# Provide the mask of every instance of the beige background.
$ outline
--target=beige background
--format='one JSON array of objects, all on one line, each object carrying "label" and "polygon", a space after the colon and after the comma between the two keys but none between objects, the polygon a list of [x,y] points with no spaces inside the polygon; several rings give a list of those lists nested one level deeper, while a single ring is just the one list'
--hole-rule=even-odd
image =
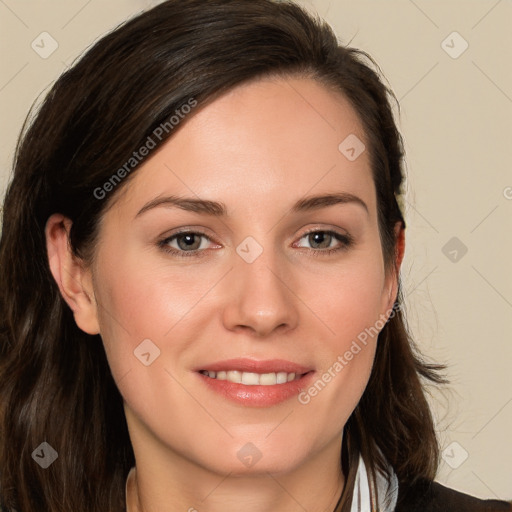
[{"label": "beige background", "polygon": [[[512,498],[512,345],[511,341],[512,321],[512,176],[510,162],[512,95],[511,52],[512,5],[509,0],[450,1],[404,0],[383,1],[301,0],[303,4],[320,14],[334,27],[341,41],[365,50],[376,59],[400,101],[402,109],[400,124],[406,143],[408,179],[406,220],[408,237],[403,279],[411,327],[423,352],[435,360],[449,363],[450,387],[434,392],[432,400],[444,452],[437,480],[452,487],[482,497]],[[0,188],[3,194],[9,175],[17,136],[31,104],[88,45],[129,16],[158,2],[138,0],[74,0],[70,1],[0,0],[1,42],[0,111],[2,120],[0,138]],[[56,51],[44,60],[30,45],[43,32],[48,32],[58,43]],[[454,236],[458,239],[445,246]]]}]

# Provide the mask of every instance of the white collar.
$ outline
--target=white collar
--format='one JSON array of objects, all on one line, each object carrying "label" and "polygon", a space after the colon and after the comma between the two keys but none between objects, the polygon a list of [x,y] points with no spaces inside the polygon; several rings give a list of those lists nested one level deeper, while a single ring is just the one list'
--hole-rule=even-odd
[{"label": "white collar", "polygon": [[[359,457],[358,469],[356,476],[352,501],[351,512],[372,512],[370,497],[370,484],[373,489],[373,482],[370,481],[367,473],[365,464],[361,455]],[[391,466],[388,465],[388,469],[389,479],[384,477],[379,471],[376,476],[379,501],[377,509],[380,512],[393,512],[396,506],[398,494],[398,480],[396,475]]]}]

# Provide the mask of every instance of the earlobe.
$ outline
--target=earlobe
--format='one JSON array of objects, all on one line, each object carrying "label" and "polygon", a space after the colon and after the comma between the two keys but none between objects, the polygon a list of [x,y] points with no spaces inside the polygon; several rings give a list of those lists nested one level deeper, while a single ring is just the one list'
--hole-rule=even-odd
[{"label": "earlobe", "polygon": [[69,234],[72,223],[70,219],[60,214],[52,214],[47,221],[45,229],[47,252],[50,270],[58,286],[62,296],[73,312],[75,321],[80,329],[91,335],[99,333],[99,327],[96,302],[94,296],[90,271],[85,268],[82,261],[73,254],[69,241]]}]

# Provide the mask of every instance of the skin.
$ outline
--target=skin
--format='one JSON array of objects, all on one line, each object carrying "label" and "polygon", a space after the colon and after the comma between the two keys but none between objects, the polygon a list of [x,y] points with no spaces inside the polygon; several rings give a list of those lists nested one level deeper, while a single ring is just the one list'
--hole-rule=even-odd
[{"label": "skin", "polygon": [[[404,251],[404,231],[397,226],[398,242],[394,269],[385,270],[377,219],[376,196],[367,150],[351,162],[337,148],[350,133],[367,143],[360,121],[347,99],[309,78],[288,78],[257,80],[238,87],[193,113],[172,137],[139,168],[102,219],[94,262],[89,266],[70,255],[66,240],[71,222],[58,213],[49,218],[46,229],[49,262],[53,274],[81,329],[90,334],[101,334],[112,373],[124,399],[126,417],[136,459],[136,476],[128,499],[129,511],[176,511],[319,511],[332,510],[345,484],[339,461],[343,426],[358,403],[368,381],[375,352],[375,337],[306,405],[294,398],[270,407],[248,407],[233,403],[207,388],[193,369],[216,361],[239,357],[258,359],[285,359],[313,368],[319,379],[348,348],[361,332],[389,314],[397,294],[397,278]],[[152,199],[170,194],[220,201],[227,207],[227,216],[221,218],[168,206],[155,207],[136,217],[140,209]],[[184,227],[204,232],[208,238],[195,238],[202,256],[181,257],[165,252],[157,243]],[[366,203],[367,210],[355,201],[299,213],[290,212],[293,203],[306,196],[336,192],[352,193]],[[344,247],[336,238],[315,239],[305,233],[311,229],[351,234],[353,245],[328,255],[325,248]],[[160,356],[146,367],[132,353],[143,339],[149,339],[160,349]],[[264,250],[251,264],[241,258],[235,248],[250,235]],[[250,441],[261,452],[261,459],[249,467],[241,463],[236,453]],[[176,238],[170,246],[180,251]]]}]

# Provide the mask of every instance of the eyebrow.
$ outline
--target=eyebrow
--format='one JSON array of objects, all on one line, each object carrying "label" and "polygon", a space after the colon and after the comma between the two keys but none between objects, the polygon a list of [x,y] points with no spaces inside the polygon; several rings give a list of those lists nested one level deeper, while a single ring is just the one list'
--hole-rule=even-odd
[{"label": "eyebrow", "polygon": [[[224,203],[215,201],[176,196],[165,196],[155,198],[144,205],[136,214],[135,218],[150,210],[161,206],[169,208],[176,207],[187,211],[219,217],[223,217],[227,216],[227,209]],[[368,207],[362,199],[352,194],[343,192],[336,193],[310,196],[301,199],[295,203],[290,212],[297,213],[316,210],[338,204],[354,203],[364,208],[367,213],[369,213]]]}]

